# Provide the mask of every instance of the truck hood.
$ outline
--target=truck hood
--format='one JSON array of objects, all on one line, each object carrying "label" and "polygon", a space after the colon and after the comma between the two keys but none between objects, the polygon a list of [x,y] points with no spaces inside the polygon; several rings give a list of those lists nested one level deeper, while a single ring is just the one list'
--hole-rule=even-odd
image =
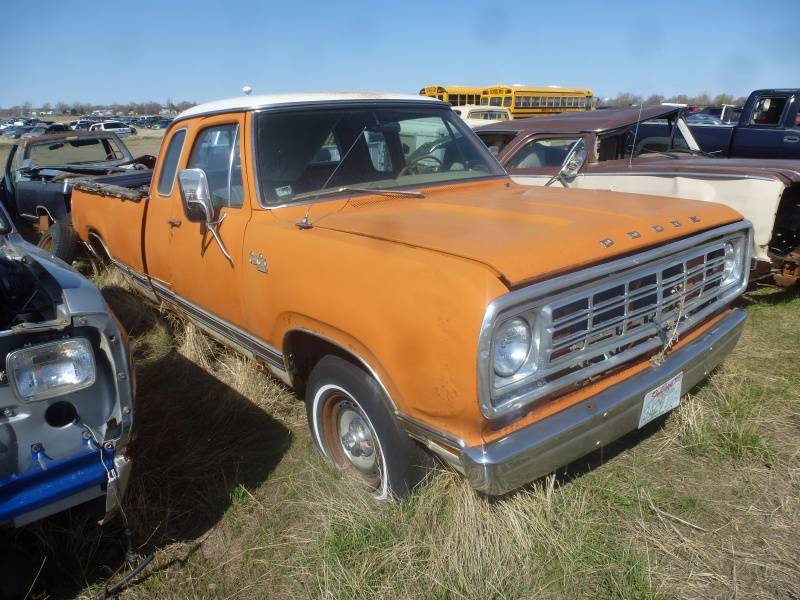
[{"label": "truck hood", "polygon": [[704,175],[702,174],[727,175],[734,177],[758,177],[779,180],[788,185],[800,182],[800,160],[772,160],[737,158],[711,158],[700,156],[690,156],[679,158],[673,158],[657,155],[636,157],[630,167],[627,160],[617,160],[591,164],[591,172],[635,173],[639,172],[673,174]]},{"label": "truck hood", "polygon": [[[426,189],[426,198],[394,198],[382,196],[362,196],[351,199],[341,210],[321,218],[315,227],[389,241],[452,255],[484,264],[512,287],[640,250],[717,226],[741,220],[739,213],[727,207],[713,203],[602,191],[520,186],[506,181],[492,181]],[[664,228],[659,233],[653,226]]]}]

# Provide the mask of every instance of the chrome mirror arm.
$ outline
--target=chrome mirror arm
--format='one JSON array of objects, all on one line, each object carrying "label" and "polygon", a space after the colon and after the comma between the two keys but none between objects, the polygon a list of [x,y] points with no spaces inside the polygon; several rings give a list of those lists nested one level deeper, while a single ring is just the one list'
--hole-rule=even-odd
[{"label": "chrome mirror arm", "polygon": [[215,221],[207,220],[206,225],[208,230],[212,235],[224,257],[227,259],[231,266],[234,266],[234,262],[232,258],[220,237],[218,230],[219,227],[225,219],[226,215],[222,215],[220,219]]}]

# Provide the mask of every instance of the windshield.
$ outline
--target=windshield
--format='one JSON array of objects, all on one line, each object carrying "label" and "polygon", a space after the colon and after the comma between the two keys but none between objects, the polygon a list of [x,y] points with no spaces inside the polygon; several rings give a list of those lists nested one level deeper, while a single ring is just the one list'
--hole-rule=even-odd
[{"label": "windshield", "polygon": [[57,166],[87,164],[125,159],[124,154],[117,144],[110,138],[99,138],[79,139],[53,141],[46,143],[30,145],[26,153],[26,157],[30,162],[30,166]]},{"label": "windshield", "polygon": [[321,189],[352,187],[388,189],[459,181],[505,174],[483,145],[451,109],[436,107],[378,107],[372,106],[323,110],[319,109],[260,113],[256,121],[256,153],[259,184],[267,203],[279,204],[311,198]]}]

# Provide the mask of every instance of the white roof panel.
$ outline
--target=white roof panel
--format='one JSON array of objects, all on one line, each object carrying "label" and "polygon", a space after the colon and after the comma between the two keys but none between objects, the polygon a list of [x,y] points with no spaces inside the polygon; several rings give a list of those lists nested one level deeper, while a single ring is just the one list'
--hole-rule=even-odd
[{"label": "white roof panel", "polygon": [[374,100],[389,101],[408,101],[441,102],[437,99],[419,95],[400,94],[336,92],[338,93],[315,93],[281,94],[243,96],[200,104],[184,111],[178,115],[177,119],[219,112],[249,110],[289,104],[306,103],[324,103],[329,102]]}]

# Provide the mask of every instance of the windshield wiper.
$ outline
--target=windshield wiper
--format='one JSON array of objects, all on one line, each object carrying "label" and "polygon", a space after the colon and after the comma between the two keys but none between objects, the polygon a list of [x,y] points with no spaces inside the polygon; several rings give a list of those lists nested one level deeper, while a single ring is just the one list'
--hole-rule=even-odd
[{"label": "windshield wiper", "polygon": [[336,188],[330,188],[326,190],[315,191],[293,196],[293,200],[297,200],[310,197],[318,197],[334,195],[347,192],[360,192],[386,196],[411,197],[424,198],[425,194],[419,191],[386,189],[348,186],[343,186]]}]

